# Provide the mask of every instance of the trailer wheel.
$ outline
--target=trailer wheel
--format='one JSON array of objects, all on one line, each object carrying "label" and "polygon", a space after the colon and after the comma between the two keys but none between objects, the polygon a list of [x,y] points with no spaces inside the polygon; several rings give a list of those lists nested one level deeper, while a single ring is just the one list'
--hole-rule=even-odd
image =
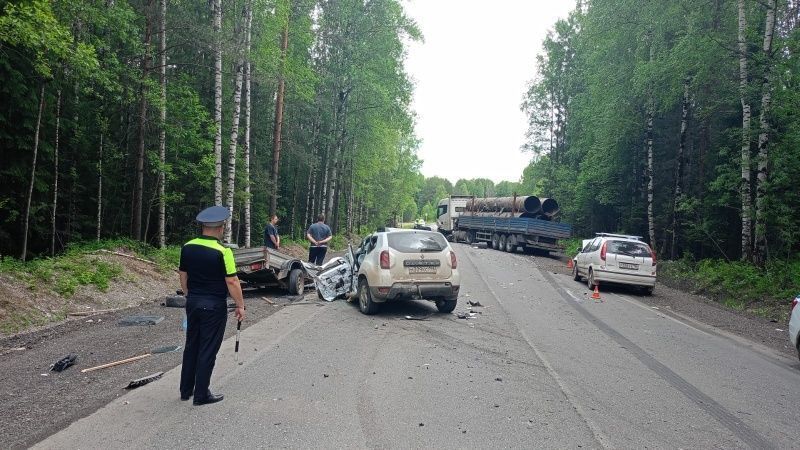
[{"label": "trailer wheel", "polygon": [[302,269],[296,268],[290,271],[289,278],[288,290],[290,294],[295,295],[302,295],[304,292],[305,278]]},{"label": "trailer wheel", "polygon": [[497,234],[493,234],[491,240],[491,247],[496,250],[499,249],[499,237]]},{"label": "trailer wheel", "polygon": [[475,241],[475,232],[473,231],[467,231],[466,234],[466,243],[469,244],[473,244]]},{"label": "trailer wheel", "polygon": [[502,251],[507,251],[507,236],[505,235],[501,235],[499,239],[499,245],[498,249]]},{"label": "trailer wheel", "polygon": [[513,254],[516,248],[516,239],[512,236],[508,236],[507,240],[506,241],[505,251]]}]

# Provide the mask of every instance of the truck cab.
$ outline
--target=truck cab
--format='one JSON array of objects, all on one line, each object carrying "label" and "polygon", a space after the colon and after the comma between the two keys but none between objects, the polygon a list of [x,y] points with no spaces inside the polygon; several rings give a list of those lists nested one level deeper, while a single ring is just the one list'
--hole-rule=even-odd
[{"label": "truck cab", "polygon": [[473,196],[463,195],[454,195],[440,200],[438,204],[436,213],[437,217],[436,221],[439,231],[446,236],[451,235],[455,227],[456,220],[466,210],[467,202],[473,198]]}]

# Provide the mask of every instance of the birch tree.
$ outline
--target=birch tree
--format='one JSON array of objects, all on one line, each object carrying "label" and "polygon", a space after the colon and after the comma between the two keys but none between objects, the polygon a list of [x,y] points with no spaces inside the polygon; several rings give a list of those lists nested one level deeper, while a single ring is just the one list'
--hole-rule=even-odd
[{"label": "birch tree", "polygon": [[51,256],[55,256],[56,226],[56,220],[58,193],[59,163],[59,142],[60,130],[61,108],[62,91],[58,88],[57,92],[56,113],[55,142],[54,147],[54,161],[53,184],[53,197],[51,209],[51,241],[50,252]]},{"label": "birch tree", "polygon": [[39,95],[39,106],[34,136],[33,152],[31,168],[31,172],[24,217],[24,224],[23,239],[21,259],[25,262],[27,255],[27,248],[29,228],[30,207],[33,194],[38,154],[39,140],[39,135],[44,105],[45,86],[42,82]]},{"label": "birch tree", "polygon": [[272,186],[272,191],[270,205],[270,216],[277,214],[278,183],[279,178],[281,147],[281,137],[283,121],[284,105],[285,83],[286,74],[285,71],[288,43],[289,20],[291,13],[291,4],[290,0],[286,0],[285,9],[285,17],[283,27],[281,42],[281,51],[276,98],[274,123],[273,132],[273,158],[271,182]]},{"label": "birch tree", "polygon": [[764,62],[761,93],[760,130],[758,142],[756,207],[754,263],[763,267],[766,261],[767,254],[766,237],[766,188],[768,176],[769,144],[769,138],[770,128],[769,117],[771,102],[771,96],[770,73],[772,69],[772,49],[776,17],[776,0],[767,0],[766,9],[766,19],[762,50]]},{"label": "birch tree", "polygon": [[214,179],[214,197],[215,205],[222,205],[222,42],[221,33],[222,11],[222,4],[221,0],[212,0],[212,10],[213,22],[212,27],[213,31],[214,75],[214,124],[215,128],[214,145],[215,166]]},{"label": "birch tree", "polygon": [[751,197],[751,143],[750,134],[751,108],[749,103],[748,84],[748,58],[746,31],[746,15],[745,0],[738,0],[738,36],[737,40],[739,64],[739,91],[742,110],[741,151],[741,182],[740,186],[742,227],[741,228],[741,258],[745,261],[752,261],[752,223],[751,214],[752,210]]},{"label": "birch tree", "polygon": [[251,245],[251,202],[250,157],[251,112],[252,107],[251,96],[251,49],[252,27],[252,0],[247,0],[245,6],[246,10],[245,41],[244,93],[245,111],[243,144],[242,147],[244,163],[244,207],[245,247],[249,248]]},{"label": "birch tree", "polygon": [[166,44],[166,23],[167,5],[166,0],[159,0],[159,15],[160,19],[159,28],[159,43],[160,65],[159,71],[160,97],[159,152],[158,189],[159,204],[158,221],[158,244],[160,248],[164,248],[166,244],[165,228],[166,216],[166,205],[165,190],[166,178],[165,174],[166,162],[166,119],[167,97],[166,71],[167,67]]}]

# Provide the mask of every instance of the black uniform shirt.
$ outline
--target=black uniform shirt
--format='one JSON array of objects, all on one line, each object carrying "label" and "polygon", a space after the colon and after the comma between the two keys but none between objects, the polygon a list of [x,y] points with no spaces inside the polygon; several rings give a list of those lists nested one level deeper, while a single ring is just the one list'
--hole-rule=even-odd
[{"label": "black uniform shirt", "polygon": [[181,251],[179,270],[188,273],[188,289],[187,302],[197,307],[215,307],[226,306],[226,300],[228,292],[225,278],[236,276],[236,267],[231,249],[223,246],[215,237],[201,236],[184,244]]}]

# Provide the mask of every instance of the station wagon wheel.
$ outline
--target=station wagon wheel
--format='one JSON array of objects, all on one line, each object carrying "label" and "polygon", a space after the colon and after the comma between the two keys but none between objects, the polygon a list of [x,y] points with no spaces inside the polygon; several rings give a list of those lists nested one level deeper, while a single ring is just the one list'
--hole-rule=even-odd
[{"label": "station wagon wheel", "polygon": [[579,274],[578,270],[577,263],[574,263],[572,273],[573,271],[573,277],[574,281],[578,281],[579,282],[581,281],[581,277]]},{"label": "station wagon wheel", "polygon": [[377,313],[378,305],[372,301],[370,290],[368,283],[366,279],[362,278],[359,282],[359,288],[358,292],[359,302],[359,308],[362,313],[366,315],[371,315]]},{"label": "station wagon wheel", "polygon": [[593,290],[597,284],[594,278],[593,270],[590,267],[588,272],[587,279],[587,284],[590,290]]}]

